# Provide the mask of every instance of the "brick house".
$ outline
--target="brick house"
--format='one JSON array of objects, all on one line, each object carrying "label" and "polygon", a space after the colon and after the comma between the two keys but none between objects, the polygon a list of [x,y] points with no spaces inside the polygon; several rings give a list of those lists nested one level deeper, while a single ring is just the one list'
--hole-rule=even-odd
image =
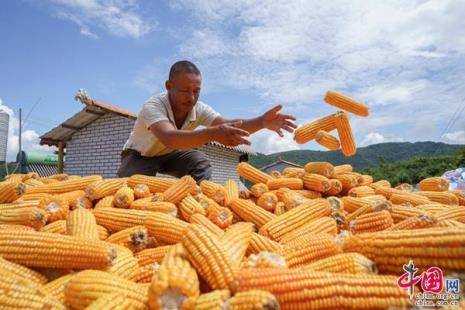
[{"label": "brick house", "polygon": [[[64,168],[64,173],[76,175],[88,175],[97,174],[107,178],[115,177],[120,164],[120,154],[123,146],[128,138],[133,127],[137,114],[100,101],[91,99],[87,97],[79,98],[85,106],[82,110],[40,137],[40,144],[59,147],[63,155],[66,147],[66,164]],[[228,147],[215,142],[197,148],[205,153],[211,162],[213,170],[212,181],[220,183],[224,183],[227,179],[233,179],[239,181],[236,171],[237,164],[241,161],[248,161],[248,155],[255,155],[254,151],[249,146]]]}]

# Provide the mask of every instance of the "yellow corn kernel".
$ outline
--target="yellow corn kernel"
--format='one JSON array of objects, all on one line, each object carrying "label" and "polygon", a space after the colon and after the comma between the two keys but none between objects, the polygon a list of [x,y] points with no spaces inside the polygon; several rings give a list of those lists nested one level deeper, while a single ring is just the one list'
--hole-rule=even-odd
[{"label": "yellow corn kernel", "polygon": [[259,252],[266,251],[270,252],[277,253],[282,249],[282,245],[281,244],[266,237],[256,233],[252,233],[252,236],[247,251],[247,255],[254,254],[258,254]]},{"label": "yellow corn kernel", "polygon": [[329,179],[322,175],[318,174],[310,173],[306,173],[303,177],[303,183],[305,188],[311,190],[316,191],[321,193],[326,192],[330,190],[331,186]]},{"label": "yellow corn kernel", "polygon": [[194,192],[196,188],[196,182],[191,176],[187,175],[182,177],[175,183],[171,186],[163,193],[164,201],[170,202],[175,204],[179,202],[183,199],[190,193]]},{"label": "yellow corn kernel", "polygon": [[96,203],[94,208],[96,209],[103,208],[111,208],[115,206],[113,204],[114,200],[114,196],[108,196],[101,199]]},{"label": "yellow corn kernel", "polygon": [[233,310],[251,309],[252,310],[279,310],[280,308],[278,303],[274,295],[269,292],[262,290],[252,290],[254,289],[246,291],[237,293],[231,298],[226,302],[228,309]]},{"label": "yellow corn kernel", "polygon": [[189,194],[181,201],[180,205],[180,210],[182,217],[184,220],[189,221],[191,216],[194,214],[199,213],[203,215],[207,215],[207,210],[193,197]]},{"label": "yellow corn kernel", "polygon": [[259,228],[266,224],[268,222],[272,220],[277,217],[273,214],[256,205],[252,202],[238,198],[232,201],[230,206],[233,211],[241,218],[246,221],[250,222],[254,224]]},{"label": "yellow corn kernel", "polygon": [[2,210],[0,213],[0,224],[8,224],[23,225],[31,227],[37,230],[41,229],[47,221],[48,215],[45,211],[40,209],[36,207],[28,207],[24,208],[15,209],[7,210]]},{"label": "yellow corn kernel", "polygon": [[304,266],[302,269],[305,270],[324,271],[333,273],[354,274],[375,274],[378,272],[375,263],[371,260],[364,256],[358,253],[342,253],[326,258],[317,261],[310,264]]},{"label": "yellow corn kernel", "polygon": [[221,237],[224,233],[224,231],[218,226],[205,216],[199,213],[195,213],[197,214],[193,214],[190,218],[190,223],[192,223],[200,225],[204,227],[209,230],[212,234],[218,237]]},{"label": "yellow corn kernel", "polygon": [[302,179],[298,178],[293,178],[281,177],[283,178],[275,179],[271,180],[267,182],[267,186],[269,190],[274,190],[282,188],[286,188],[294,190],[302,190],[303,188],[303,183]]},{"label": "yellow corn kernel", "polygon": [[338,138],[323,130],[319,130],[316,134],[315,137],[315,141],[319,144],[332,151],[338,150],[340,147],[340,143],[338,139]]},{"label": "yellow corn kernel", "polygon": [[356,152],[356,148],[355,141],[353,136],[351,127],[349,121],[345,112],[338,112],[336,116],[335,122],[337,131],[339,136],[341,147],[342,152],[344,156],[353,156]]},{"label": "yellow corn kernel", "polygon": [[127,183],[130,187],[134,188],[137,184],[143,184],[147,185],[152,193],[157,193],[166,191],[172,185],[178,181],[176,179],[159,177],[149,176],[136,174],[129,177]]},{"label": "yellow corn kernel", "polygon": [[385,210],[381,210],[383,211],[369,213],[358,216],[355,220],[349,222],[349,228],[352,233],[357,234],[369,232],[379,231],[387,229],[393,226],[393,220],[389,212]]},{"label": "yellow corn kernel", "polygon": [[148,212],[151,214],[146,217],[143,225],[148,228],[149,235],[156,236],[157,240],[170,244],[174,244],[180,242],[182,239],[183,233],[186,228],[189,224],[181,220],[166,214],[158,212]]},{"label": "yellow corn kernel", "polygon": [[0,203],[9,203],[14,201],[18,199],[26,190],[26,186],[22,183],[17,183],[6,181],[2,182],[0,182]]},{"label": "yellow corn kernel", "polygon": [[79,238],[90,240],[100,240],[99,233],[95,217],[93,213],[87,209],[82,208],[78,208],[70,212],[70,213],[66,220],[66,230],[67,234]]},{"label": "yellow corn kernel", "polygon": [[323,176],[327,178],[330,178],[334,173],[334,167],[331,163],[327,162],[308,162],[304,167],[305,172],[309,173],[310,174],[318,174]]},{"label": "yellow corn kernel", "polygon": [[348,112],[361,116],[365,117],[369,114],[368,110],[368,106],[363,103],[358,101],[339,92],[332,90],[328,90],[324,98],[325,102],[333,106]]}]

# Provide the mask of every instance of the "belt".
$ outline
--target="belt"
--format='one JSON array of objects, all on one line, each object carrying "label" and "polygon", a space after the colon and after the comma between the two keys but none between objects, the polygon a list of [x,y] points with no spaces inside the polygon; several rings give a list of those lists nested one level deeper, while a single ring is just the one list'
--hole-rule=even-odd
[{"label": "belt", "polygon": [[121,156],[126,156],[128,154],[132,153],[139,156],[142,156],[140,152],[136,150],[132,149],[127,148],[129,149],[125,149],[121,152]]}]

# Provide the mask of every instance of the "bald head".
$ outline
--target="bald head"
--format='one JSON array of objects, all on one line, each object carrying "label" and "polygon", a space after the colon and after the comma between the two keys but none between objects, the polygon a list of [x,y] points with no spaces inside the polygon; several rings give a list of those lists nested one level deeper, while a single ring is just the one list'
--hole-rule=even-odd
[{"label": "bald head", "polygon": [[169,76],[169,80],[173,80],[174,77],[179,74],[193,74],[199,76],[201,75],[200,71],[197,67],[196,65],[189,61],[185,60],[181,61],[179,61],[173,64],[170,69]]}]

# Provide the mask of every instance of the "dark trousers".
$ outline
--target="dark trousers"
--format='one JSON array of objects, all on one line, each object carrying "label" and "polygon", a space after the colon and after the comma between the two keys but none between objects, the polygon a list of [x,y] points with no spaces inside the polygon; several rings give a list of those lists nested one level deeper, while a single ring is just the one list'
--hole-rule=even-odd
[{"label": "dark trousers", "polygon": [[212,170],[210,162],[207,158],[204,153],[196,150],[176,151],[160,156],[148,157],[141,156],[141,155],[138,151],[128,149],[130,150],[124,150],[121,155],[121,164],[118,173],[118,177],[128,177],[135,174],[154,176],[158,173],[166,174],[180,178],[185,175],[190,175],[195,179],[197,183],[204,179],[209,180],[212,174]]}]

